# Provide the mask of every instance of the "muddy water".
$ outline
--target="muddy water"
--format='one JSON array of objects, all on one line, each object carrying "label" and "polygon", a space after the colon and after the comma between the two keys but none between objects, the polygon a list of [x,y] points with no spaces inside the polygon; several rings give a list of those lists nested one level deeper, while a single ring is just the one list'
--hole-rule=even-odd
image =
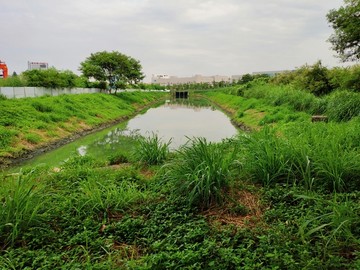
[{"label": "muddy water", "polygon": [[172,140],[170,148],[174,150],[188,141],[188,138],[199,137],[204,137],[209,141],[216,142],[235,136],[238,132],[236,128],[232,125],[229,118],[223,113],[208,104],[195,104],[189,101],[175,102],[168,101],[156,108],[151,108],[144,113],[138,115],[129,121],[95,133],[86,136],[52,151],[48,152],[29,160],[17,167],[32,167],[41,164],[45,164],[51,166],[58,166],[64,161],[70,157],[76,155],[88,155],[93,156],[99,159],[105,159],[120,149],[123,151],[132,151],[134,146],[133,139],[138,135],[149,136],[153,133],[157,133],[161,139],[165,142]]}]

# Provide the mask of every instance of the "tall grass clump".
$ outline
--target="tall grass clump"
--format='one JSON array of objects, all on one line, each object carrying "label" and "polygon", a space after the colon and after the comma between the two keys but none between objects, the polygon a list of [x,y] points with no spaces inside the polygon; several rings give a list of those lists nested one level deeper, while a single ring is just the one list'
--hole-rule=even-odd
[{"label": "tall grass clump", "polygon": [[265,186],[269,186],[276,183],[286,183],[289,177],[291,166],[291,147],[285,139],[277,136],[274,129],[265,126],[264,129],[250,136],[245,136],[240,139],[245,151],[245,156],[244,169],[249,175],[251,179],[255,182],[261,183]]},{"label": "tall grass clump", "polygon": [[171,140],[165,143],[161,141],[161,139],[156,133],[152,133],[152,135],[148,137],[139,137],[139,145],[137,149],[135,154],[138,159],[139,160],[149,165],[155,165],[162,164],[166,159],[169,152],[169,145],[171,144]]},{"label": "tall grass clump", "polygon": [[269,105],[278,106],[283,105],[287,105],[293,109],[297,111],[301,111],[312,112],[314,109],[314,105],[319,98],[316,97],[312,94],[301,90],[297,90],[290,86],[281,86],[269,84],[263,85],[259,85],[255,84],[250,88],[244,91],[244,97],[249,98],[264,99]]},{"label": "tall grass clump", "polygon": [[345,91],[338,91],[333,93],[329,96],[328,101],[326,112],[330,120],[337,121],[337,122],[344,121],[348,121],[355,117],[360,117],[360,93],[357,93],[343,90]]},{"label": "tall grass clump", "polygon": [[165,172],[163,176],[165,181],[169,182],[171,191],[177,196],[184,197],[190,206],[194,206],[203,209],[209,208],[211,205],[223,202],[227,192],[231,186],[232,182],[232,168],[235,163],[235,158],[236,150],[230,148],[227,143],[208,143],[205,138],[195,138],[179,149],[174,159],[163,167]]},{"label": "tall grass clump", "polygon": [[311,190],[310,186],[330,191],[335,191],[340,192],[345,191],[358,190],[360,180],[358,176],[360,172],[360,156],[359,152],[360,128],[359,122],[355,120],[340,124],[334,123],[303,123],[295,125],[284,131],[291,145],[292,166],[291,171],[293,176],[297,178],[300,182],[304,181],[305,185]]},{"label": "tall grass clump", "polygon": [[37,180],[35,170],[26,173],[21,172],[17,174],[8,175],[3,178],[2,185],[0,192],[0,244],[2,249],[10,245],[15,245],[16,243],[27,230],[42,223],[44,220],[46,212],[44,209],[47,201],[47,192],[44,184]]}]

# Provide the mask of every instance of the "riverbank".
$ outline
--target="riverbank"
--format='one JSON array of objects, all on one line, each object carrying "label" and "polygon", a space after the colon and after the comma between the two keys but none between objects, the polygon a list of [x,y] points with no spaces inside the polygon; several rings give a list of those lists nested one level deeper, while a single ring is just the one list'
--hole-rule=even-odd
[{"label": "riverbank", "polygon": [[124,92],[116,95],[98,94],[65,95],[54,97],[45,96],[45,97],[10,100],[1,100],[0,119],[0,168],[15,164],[65,144],[85,135],[92,133],[121,122],[127,120],[144,109],[157,103],[161,100],[165,98],[166,94],[159,92]]}]

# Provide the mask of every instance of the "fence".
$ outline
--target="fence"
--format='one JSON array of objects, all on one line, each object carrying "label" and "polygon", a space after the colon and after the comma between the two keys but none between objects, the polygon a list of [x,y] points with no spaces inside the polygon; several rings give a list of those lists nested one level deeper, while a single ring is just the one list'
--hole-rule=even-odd
[{"label": "fence", "polygon": [[94,88],[84,88],[62,89],[50,89],[38,87],[0,87],[0,95],[3,95],[8,98],[16,98],[37,97],[46,95],[55,96],[56,96],[64,94],[73,94],[92,93],[96,93],[100,92],[100,89]]}]

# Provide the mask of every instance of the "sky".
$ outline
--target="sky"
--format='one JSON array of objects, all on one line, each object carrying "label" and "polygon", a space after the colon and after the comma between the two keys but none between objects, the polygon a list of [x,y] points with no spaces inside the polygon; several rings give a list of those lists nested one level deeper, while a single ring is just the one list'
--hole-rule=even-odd
[{"label": "sky", "polygon": [[93,53],[101,51],[117,51],[139,60],[146,76],[144,82],[150,82],[152,74],[164,74],[182,77],[187,77],[199,74],[206,76],[219,75],[231,76],[255,72],[278,70],[291,70],[306,64],[313,64],[319,60],[329,68],[342,65],[327,40],[334,31],[326,20],[326,14],[332,9],[337,9],[343,4],[343,0],[224,0],[218,1],[204,0],[16,0],[0,0],[0,60],[5,61],[11,75],[14,71],[18,74],[26,70],[28,61],[45,62],[59,70],[70,70],[78,74],[80,63]]}]

